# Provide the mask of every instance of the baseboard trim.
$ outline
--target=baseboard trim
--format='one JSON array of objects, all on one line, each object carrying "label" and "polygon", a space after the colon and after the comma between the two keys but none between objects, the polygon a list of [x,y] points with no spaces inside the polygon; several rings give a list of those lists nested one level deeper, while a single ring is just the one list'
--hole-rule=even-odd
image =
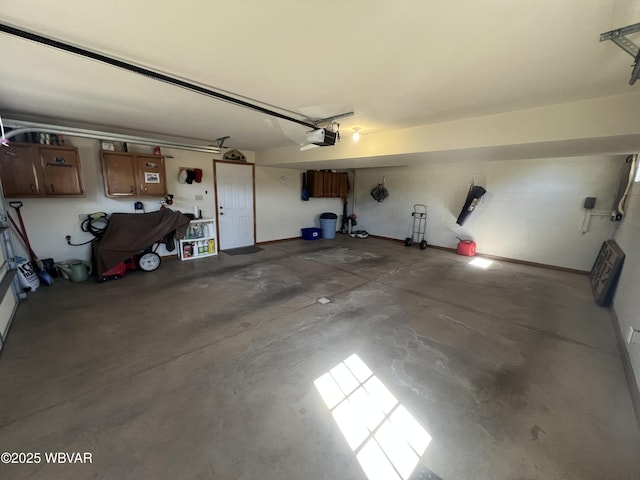
[{"label": "baseboard trim", "polygon": [[615,331],[618,348],[620,352],[624,371],[635,414],[637,423],[640,428],[640,388],[635,377],[629,354],[626,345],[615,308],[611,307],[612,319],[613,326]]},{"label": "baseboard trim", "polygon": [[583,275],[588,275],[589,271],[559,266],[528,261],[497,256],[488,254],[478,253],[478,255],[487,258],[513,263],[530,266],[571,273]]},{"label": "baseboard trim", "polygon": [[369,233],[369,237],[378,239],[390,241],[404,244],[404,240],[402,240],[394,238],[376,235],[370,234]]},{"label": "baseboard trim", "polygon": [[[477,255],[486,258],[512,263],[559,271],[584,275],[588,275],[589,271],[582,270],[559,266],[528,261],[524,260],[515,259],[477,252]],[[446,247],[437,245],[429,244],[427,248],[435,249],[455,253],[457,252],[456,248]],[[404,244],[404,240],[375,235],[369,235],[370,237],[402,243]]]},{"label": "baseboard trim", "polygon": [[275,244],[289,241],[301,239],[302,237],[300,236],[296,236],[298,237],[292,237],[274,240],[258,242],[256,242],[256,245],[262,245]]}]

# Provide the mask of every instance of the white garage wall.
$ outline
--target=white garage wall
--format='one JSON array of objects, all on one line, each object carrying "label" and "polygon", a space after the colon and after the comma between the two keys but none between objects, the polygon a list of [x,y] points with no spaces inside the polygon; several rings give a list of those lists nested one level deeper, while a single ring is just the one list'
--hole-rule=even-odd
[{"label": "white garage wall", "polygon": [[[109,214],[116,212],[127,213],[134,213],[134,201],[142,201],[147,212],[159,210],[161,198],[133,198],[120,200],[105,198],[100,159],[100,142],[96,140],[65,136],[65,143],[79,148],[79,152],[86,197],[61,199],[51,198],[34,199],[30,198],[20,199],[24,204],[22,211],[26,227],[34,250],[42,258],[53,258],[58,261],[74,258],[89,260],[90,256],[90,245],[76,247],[67,245],[65,235],[71,235],[73,243],[81,243],[93,237],[81,231],[79,215],[84,215],[95,212],[105,212]],[[213,175],[213,155],[202,153],[163,148],[161,153],[174,158],[165,158],[168,192],[174,194],[174,204],[171,208],[192,214],[194,205],[201,209],[204,217],[211,218],[215,213],[215,205]],[[201,184],[179,184],[177,180],[180,167],[199,168],[203,169],[203,178]],[[129,145],[129,151],[144,153],[152,153],[151,147]],[[15,238],[16,252],[26,257],[26,251],[19,240]],[[254,162],[254,153],[245,151],[248,161]],[[9,199],[4,202],[7,209],[15,217],[15,211],[8,206]],[[203,200],[195,200],[195,195],[202,195]],[[167,254],[162,246],[159,254]]]},{"label": "white garage wall", "polygon": [[[147,212],[159,210],[161,198],[133,198],[120,200],[105,198],[100,159],[100,141],[74,137],[65,137],[66,144],[78,147],[80,156],[86,197],[61,199],[49,198],[36,199],[30,198],[20,199],[24,204],[22,212],[27,230],[34,250],[42,258],[54,258],[55,262],[70,259],[91,259],[90,246],[67,246],[65,235],[71,235],[73,243],[81,243],[94,237],[81,231],[79,216],[97,212],[115,213],[135,213],[134,201],[142,201]],[[256,167],[256,241],[261,242],[296,237],[300,237],[300,228],[319,226],[319,215],[325,211],[342,215],[342,201],[338,199],[313,198],[306,202],[301,200],[301,171],[297,170],[266,167]],[[213,218],[215,214],[213,163],[214,156],[210,154],[163,148],[162,152],[165,157],[168,192],[174,194],[174,205],[170,208],[192,214],[195,205],[201,210],[205,218]],[[179,184],[177,178],[181,167],[203,169],[203,178],[201,184]],[[129,152],[151,153],[151,147],[129,145]],[[17,255],[28,257],[26,250],[14,235]],[[243,151],[250,163],[254,162],[255,156],[253,152]],[[4,202],[8,211],[15,217],[15,211],[8,206],[9,199]],[[159,253],[163,255],[170,253],[161,246]],[[196,200],[196,195],[201,195],[203,200]]]},{"label": "white garage wall", "polygon": [[[626,205],[626,214],[622,221],[619,229],[616,233],[615,239],[626,255],[621,276],[618,284],[613,303],[624,338],[626,336],[630,327],[640,329],[640,297],[639,293],[640,279],[640,253],[638,249],[640,242],[640,182],[635,182],[633,186]],[[626,344],[632,366],[634,370],[637,384],[640,385],[640,344],[630,344]]]},{"label": "white garage wall", "polygon": [[[427,240],[430,244],[454,248],[457,243],[456,236],[476,240],[479,252],[504,257],[589,271],[603,241],[612,237],[617,225],[605,217],[592,217],[590,231],[582,236],[580,231],[584,216],[583,201],[586,196],[597,196],[596,210],[611,210],[617,189],[624,156],[599,156],[506,161],[430,163],[415,167],[382,168],[358,170],[356,181],[356,212],[358,216],[358,228],[363,228],[372,234],[399,239],[410,236],[411,214],[414,203],[426,203],[428,209]],[[475,172],[477,184],[484,186],[488,192],[462,228],[455,223],[466,196],[470,181]],[[383,203],[377,203],[370,195],[370,191],[385,177],[390,196]]]},{"label": "white garage wall", "polygon": [[307,201],[301,201],[302,171],[282,168],[256,166],[256,222],[257,242],[262,242],[297,237],[301,235],[300,229],[308,227],[319,227],[319,215],[324,212],[332,212],[338,215],[338,229],[343,207],[342,200],[337,198],[311,198]]}]

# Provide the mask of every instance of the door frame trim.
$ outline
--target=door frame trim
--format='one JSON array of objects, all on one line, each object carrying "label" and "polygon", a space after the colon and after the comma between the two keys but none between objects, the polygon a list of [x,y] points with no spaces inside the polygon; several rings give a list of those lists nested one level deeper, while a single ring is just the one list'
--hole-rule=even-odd
[{"label": "door frame trim", "polygon": [[253,220],[253,245],[256,245],[257,241],[256,222],[256,202],[255,163],[242,163],[235,161],[219,160],[213,159],[213,171],[214,197],[216,229],[216,236],[218,243],[218,251],[222,251],[220,239],[221,239],[219,227],[220,224],[219,219],[219,211],[217,193],[218,189],[217,182],[217,164],[221,163],[252,167],[252,174]]}]

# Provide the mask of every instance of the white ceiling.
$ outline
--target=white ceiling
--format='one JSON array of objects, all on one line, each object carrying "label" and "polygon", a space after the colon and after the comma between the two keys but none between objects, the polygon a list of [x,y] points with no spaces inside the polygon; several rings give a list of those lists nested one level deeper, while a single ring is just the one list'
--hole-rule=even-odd
[{"label": "white ceiling", "polygon": [[[300,113],[322,118],[353,109],[355,115],[340,121],[343,137],[358,125],[364,134],[636,91],[640,86],[629,87],[631,57],[610,42],[599,43],[599,33],[640,21],[640,2],[628,0],[450,0],[445,2],[361,0],[339,1],[272,0],[159,2],[150,0],[111,0],[107,2],[0,0],[1,22],[101,52],[154,69]],[[77,123],[196,139],[208,143],[230,134],[229,146],[254,150],[294,144],[289,137],[303,137],[305,128],[171,86],[135,74],[0,33],[0,112],[3,116],[50,117]]]}]

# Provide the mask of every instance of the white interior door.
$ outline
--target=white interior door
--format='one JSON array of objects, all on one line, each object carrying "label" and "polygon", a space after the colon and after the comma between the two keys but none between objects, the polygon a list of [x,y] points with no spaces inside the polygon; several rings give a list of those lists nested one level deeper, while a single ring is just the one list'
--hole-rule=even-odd
[{"label": "white interior door", "polygon": [[219,241],[220,249],[229,249],[252,245],[254,244],[254,212],[253,169],[252,165],[215,162],[218,223],[220,236]]}]

